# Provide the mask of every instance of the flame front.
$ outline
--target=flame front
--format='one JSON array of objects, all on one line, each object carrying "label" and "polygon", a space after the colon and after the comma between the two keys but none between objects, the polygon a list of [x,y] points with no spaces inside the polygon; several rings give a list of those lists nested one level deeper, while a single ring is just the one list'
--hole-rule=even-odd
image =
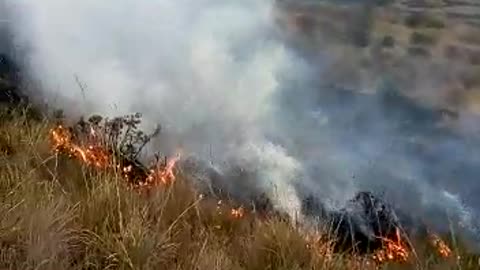
[{"label": "flame front", "polygon": [[99,141],[94,141],[87,143],[87,145],[83,147],[73,142],[73,135],[71,131],[63,126],[59,125],[51,131],[51,137],[53,141],[53,146],[56,152],[61,152],[76,158],[80,160],[88,165],[94,166],[98,168],[104,168],[108,167],[111,159],[109,152],[105,148],[100,145]]},{"label": "flame front", "polygon": [[146,177],[146,181],[141,184],[143,185],[147,185],[149,186],[157,184],[161,184],[166,185],[171,184],[175,181],[175,177],[174,170],[176,163],[179,161],[180,157],[179,153],[176,157],[171,159],[167,162],[165,166],[163,166],[159,163],[155,164],[156,169],[151,169],[147,178]]},{"label": "flame front", "polygon": [[409,250],[403,240],[402,240],[400,231],[397,227],[395,234],[396,239],[382,238],[381,239],[383,243],[384,247],[376,252],[373,256],[374,260],[381,263],[388,261],[406,262],[409,258]]},{"label": "flame front", "polygon": [[231,211],[231,216],[238,219],[243,218],[245,214],[244,208],[242,206],[237,208],[232,208]]},{"label": "flame front", "polygon": [[439,254],[444,258],[448,258],[451,257],[452,253],[452,251],[450,248],[438,235],[434,234],[430,234],[430,240],[433,245],[436,249]]},{"label": "flame front", "polygon": [[[91,127],[88,138],[85,143],[80,144],[75,142],[72,131],[61,125],[59,125],[51,130],[50,134],[54,151],[58,153],[62,153],[81,161],[90,166],[103,169],[110,168],[115,168],[119,169],[124,178],[130,182],[134,168],[132,164],[123,166],[114,162],[113,151],[109,151],[103,142],[102,144],[101,136]],[[164,165],[159,163],[155,165],[155,168],[150,170],[147,176],[136,184],[136,188],[148,188],[157,185],[167,185],[173,183],[175,179],[174,169],[181,156],[177,155],[175,158],[171,159]]]}]

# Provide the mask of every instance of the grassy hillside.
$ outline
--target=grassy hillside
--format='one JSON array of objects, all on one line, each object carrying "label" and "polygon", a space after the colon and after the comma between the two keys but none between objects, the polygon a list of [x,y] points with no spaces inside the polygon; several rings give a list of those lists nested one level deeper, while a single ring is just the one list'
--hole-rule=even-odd
[{"label": "grassy hillside", "polygon": [[417,247],[407,263],[376,264],[369,256],[358,256],[347,253],[332,253],[330,244],[334,237],[323,232],[309,233],[275,217],[262,217],[250,214],[240,217],[232,212],[232,205],[204,198],[197,193],[190,184],[188,172],[176,172],[176,181],[170,186],[160,186],[147,193],[139,193],[129,188],[121,174],[111,170],[94,170],[77,161],[51,151],[49,131],[55,124],[47,120],[33,120],[19,111],[12,113],[3,113],[0,118],[0,205],[2,212],[0,219],[0,269],[7,269],[343,269],[479,269],[479,257],[468,255],[454,244],[451,258],[441,258],[437,250],[427,247],[425,240],[411,239]]}]

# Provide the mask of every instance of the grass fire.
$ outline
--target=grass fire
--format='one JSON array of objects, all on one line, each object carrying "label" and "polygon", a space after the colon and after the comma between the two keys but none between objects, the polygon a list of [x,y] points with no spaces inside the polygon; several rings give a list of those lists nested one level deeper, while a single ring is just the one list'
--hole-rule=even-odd
[{"label": "grass fire", "polygon": [[[309,229],[301,225],[292,223],[275,212],[259,214],[231,198],[220,198],[196,191],[189,181],[188,172],[181,170],[182,156],[178,155],[171,158],[162,158],[157,153],[151,167],[144,166],[138,159],[145,143],[158,133],[146,135],[136,129],[140,119],[138,115],[121,117],[111,120],[93,117],[86,121],[82,120],[71,127],[63,123],[51,125],[45,122],[36,123],[21,117],[13,122],[5,122],[2,127],[3,134],[11,134],[9,143],[16,149],[28,152],[3,156],[8,169],[2,172],[10,184],[4,187],[7,193],[12,189],[20,189],[12,199],[5,220],[18,211],[33,211],[27,202],[22,202],[18,192],[38,192],[40,187],[30,191],[27,187],[15,185],[14,179],[21,168],[12,161],[19,158],[30,159],[34,177],[23,181],[45,181],[43,191],[52,195],[58,189],[63,191],[56,195],[71,201],[61,205],[52,201],[44,206],[57,218],[90,217],[90,221],[73,219],[55,229],[72,235],[65,235],[61,241],[70,248],[64,258],[51,259],[49,265],[69,264],[76,267],[88,262],[100,269],[107,266],[116,267],[132,264],[133,268],[155,262],[157,266],[164,265],[190,267],[197,263],[210,265],[212,259],[226,268],[253,269],[268,267],[290,269],[297,267],[312,269],[383,269],[392,264],[409,270],[420,262],[420,256],[437,257],[435,264],[455,265],[462,262],[458,251],[454,251],[436,234],[428,233],[425,243],[428,253],[422,254],[412,243],[412,239],[400,229],[401,224],[380,224],[396,226],[391,234],[378,235],[378,247],[375,240],[363,240],[353,228],[333,234],[327,229]],[[356,249],[354,244],[340,243],[339,239],[353,237],[358,241],[371,244],[373,249]],[[23,256],[20,252],[22,245],[11,246],[6,242],[5,256]],[[52,257],[67,252],[53,246],[48,248]],[[149,251],[147,257],[132,257],[141,248]],[[358,196],[355,200],[362,200],[372,195],[365,193]],[[4,265],[12,265],[20,261],[0,261]],[[27,230],[26,223],[22,223],[19,230]],[[50,150],[41,152],[45,142]],[[101,210],[102,215],[86,212]],[[62,213],[54,207],[71,211]],[[40,245],[35,242],[23,242],[29,245]],[[79,210],[69,208],[78,203]],[[342,227],[342,221],[332,224]],[[105,205],[100,209],[93,203]],[[139,235],[130,235],[138,230]],[[19,126],[18,121],[25,121]],[[80,174],[72,175],[76,171]]]},{"label": "grass fire", "polygon": [[0,0],[0,269],[51,270],[138,270],[345,270],[480,270],[480,128],[480,7],[475,0],[380,0],[348,1],[326,0],[239,0],[177,1],[166,0],[86,1],[63,0]]},{"label": "grass fire", "polygon": [[[83,121],[77,123],[76,127],[81,129],[68,128],[61,124],[55,127],[50,131],[51,143],[55,153],[66,155],[95,168],[102,169],[118,170],[128,183],[135,189],[146,189],[151,188],[157,185],[169,185],[175,181],[174,168],[181,155],[168,159],[159,159],[155,161],[151,168],[147,168],[135,159],[139,152],[129,153],[125,153],[125,151],[142,151],[135,147],[133,140],[134,136],[138,140],[141,134],[132,134],[136,128],[133,118],[138,118],[140,115],[133,115],[130,120],[126,120],[122,123],[129,125],[127,132],[120,143],[118,140],[120,135],[105,134],[105,132],[120,132],[121,127],[117,130],[104,129],[108,125],[114,125],[107,122],[103,128],[100,128],[99,122],[94,123],[93,117],[88,123]],[[119,118],[112,120],[118,124]],[[148,142],[148,136],[143,139]],[[125,138],[131,138],[129,141]]]}]

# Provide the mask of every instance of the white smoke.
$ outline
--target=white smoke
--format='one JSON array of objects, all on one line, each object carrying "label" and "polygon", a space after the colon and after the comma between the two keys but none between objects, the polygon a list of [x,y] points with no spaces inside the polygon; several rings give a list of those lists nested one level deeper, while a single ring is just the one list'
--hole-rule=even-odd
[{"label": "white smoke", "polygon": [[[272,144],[264,137],[262,125],[271,118],[272,97],[281,83],[280,73],[294,69],[299,63],[276,38],[272,18],[273,2],[268,0],[226,0],[173,1],[167,0],[115,0],[99,1],[41,0],[20,0],[6,3],[15,20],[16,44],[29,47],[25,64],[32,78],[41,84],[42,95],[50,105],[66,109],[66,113],[72,115],[99,113],[108,116],[114,116],[141,111],[147,124],[160,123],[167,134],[162,142],[168,141],[168,148],[181,146],[184,151],[201,155],[209,148],[211,158],[222,161],[229,156],[240,155],[249,161],[244,164],[249,169],[259,171],[259,181],[273,182],[277,189],[283,189],[292,197],[290,182],[294,180],[296,161],[278,146]],[[293,214],[292,204],[281,199],[278,206]],[[272,189],[266,185],[260,185],[266,190]]]},{"label": "white smoke", "polygon": [[[458,200],[452,200],[439,184],[428,183],[428,179],[436,177],[429,171],[441,171],[445,166],[427,162],[425,157],[414,157],[404,149],[390,149],[391,141],[404,139],[395,126],[382,116],[386,110],[376,101],[341,101],[319,109],[316,100],[321,96],[316,72],[279,39],[273,19],[275,8],[274,0],[73,0],[3,0],[8,11],[16,45],[24,54],[17,60],[40,87],[41,92],[30,93],[33,98],[44,98],[51,106],[63,108],[72,116],[97,113],[112,116],[136,112],[143,112],[147,127],[160,123],[164,132],[152,148],[169,152],[180,146],[185,152],[210,160],[220,173],[227,170],[223,163],[232,163],[255,173],[258,188],[269,194],[276,207],[295,217],[300,210],[301,204],[298,193],[313,193],[325,200],[344,201],[359,188],[373,189],[386,186],[402,203],[423,214],[416,203],[420,201],[422,208],[449,206],[461,216],[467,215]],[[367,134],[354,130],[358,115],[367,112]],[[454,160],[438,149],[438,155],[446,157],[445,165]]]}]

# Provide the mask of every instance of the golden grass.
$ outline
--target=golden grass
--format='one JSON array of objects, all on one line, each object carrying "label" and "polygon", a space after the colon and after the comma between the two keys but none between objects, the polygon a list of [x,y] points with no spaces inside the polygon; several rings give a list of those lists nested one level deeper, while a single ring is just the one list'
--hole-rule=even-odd
[{"label": "golden grass", "polygon": [[[215,201],[201,200],[188,183],[188,174],[180,173],[175,184],[168,188],[159,188],[146,196],[130,190],[120,176],[114,172],[91,171],[76,162],[50,153],[47,137],[51,123],[47,121],[32,121],[23,114],[17,114],[9,119],[2,115],[0,123],[0,134],[2,149],[11,149],[0,154],[0,269],[230,269],[375,269],[373,263],[363,258],[345,254],[331,254],[328,241],[310,242],[300,230],[283,221],[272,218],[264,221],[251,215],[241,219],[232,218],[227,211],[219,212]],[[384,265],[377,269],[478,269],[478,265],[462,268],[455,262],[440,261],[431,252],[411,265]]]}]

